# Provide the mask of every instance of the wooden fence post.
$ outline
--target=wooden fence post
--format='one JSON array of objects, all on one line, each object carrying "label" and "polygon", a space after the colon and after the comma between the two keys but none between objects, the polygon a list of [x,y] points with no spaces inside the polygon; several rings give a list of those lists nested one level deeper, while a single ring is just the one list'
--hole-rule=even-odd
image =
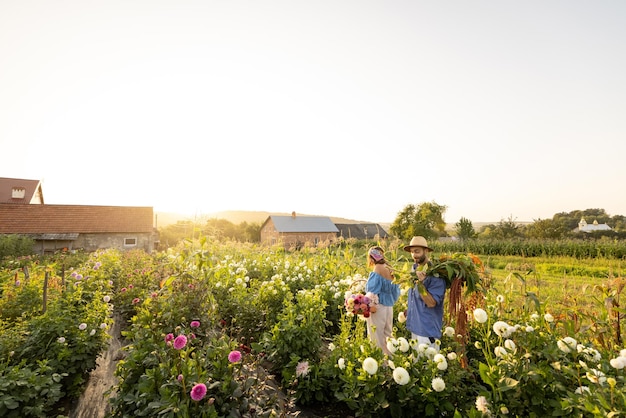
[{"label": "wooden fence post", "polygon": [[43,303],[42,314],[46,312],[47,308],[47,295],[48,285],[49,275],[49,271],[46,271],[44,276],[43,291]]}]

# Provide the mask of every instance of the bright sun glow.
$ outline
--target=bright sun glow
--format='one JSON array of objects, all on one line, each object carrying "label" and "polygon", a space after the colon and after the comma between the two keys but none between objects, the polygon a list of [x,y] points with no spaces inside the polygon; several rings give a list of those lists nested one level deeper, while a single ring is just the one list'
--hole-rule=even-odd
[{"label": "bright sun glow", "polygon": [[603,207],[610,215],[626,214],[626,195],[621,191],[626,175],[626,140],[625,25],[626,3],[572,1],[565,3],[531,2],[380,2],[188,1],[181,3],[118,0],[105,2],[3,2],[0,9],[0,176],[43,180],[46,203],[153,206],[155,210],[187,213],[246,210],[329,215],[376,222],[391,222],[406,205],[432,201],[448,207],[445,220],[497,221],[511,216],[520,221],[549,218],[559,212]]}]

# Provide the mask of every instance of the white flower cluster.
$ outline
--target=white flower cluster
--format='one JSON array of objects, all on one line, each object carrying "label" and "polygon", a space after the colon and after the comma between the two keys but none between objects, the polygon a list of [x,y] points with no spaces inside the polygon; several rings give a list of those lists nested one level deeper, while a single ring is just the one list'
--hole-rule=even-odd
[{"label": "white flower cluster", "polygon": [[[493,325],[493,329],[496,334],[500,337],[506,338],[510,337],[513,333],[523,327],[518,324],[514,325],[510,325],[503,321],[496,321]],[[484,309],[480,308],[476,308],[473,312],[473,316],[475,321],[482,324],[487,322],[489,318],[487,313]],[[530,325],[524,326],[525,332],[533,332],[534,328]],[[531,315],[531,320],[535,321],[539,318],[538,314]],[[550,314],[546,314],[546,321],[548,316],[549,315],[551,319]],[[549,322],[553,321],[552,318]]]},{"label": "white flower cluster", "polygon": [[379,299],[378,295],[371,292],[368,292],[364,295],[368,298],[369,298],[372,304],[377,305],[379,304]]},{"label": "white flower cluster", "polygon": [[473,312],[474,319],[479,323],[483,323],[487,322],[488,319],[488,315],[485,310],[481,308],[476,308]]},{"label": "white flower cluster", "polygon": [[405,314],[404,311],[400,311],[397,318],[399,323],[405,323],[407,319]]},{"label": "white flower cluster", "polygon": [[[444,371],[448,369],[448,362],[457,360],[458,356],[455,352],[451,352],[446,355],[439,353],[437,349],[426,344],[418,344],[416,340],[407,341],[405,337],[387,338],[387,348],[393,353],[400,352],[405,353],[409,352],[411,348],[417,353],[417,357],[423,357],[433,362],[433,363],[439,371]],[[411,364],[410,359],[416,360],[411,352],[408,357],[409,361],[405,362],[403,366],[396,366],[391,359],[386,359],[386,366],[393,370],[392,375],[395,382],[399,385],[406,385],[412,380],[408,368]],[[376,374],[380,368],[377,360],[371,357],[366,357],[362,362],[362,368],[367,374],[372,375]],[[431,381],[432,389],[438,392],[445,390],[446,384],[442,377],[436,376]],[[343,357],[338,359],[337,366],[340,370],[344,370],[347,366],[346,361]],[[332,344],[328,347],[332,352],[336,347]],[[360,352],[365,352],[363,345]]]},{"label": "white flower cluster", "polygon": [[577,341],[574,338],[570,337],[564,337],[564,338],[557,341],[557,345],[560,350],[566,354],[576,350],[577,345]]},{"label": "white flower cluster", "polygon": [[582,354],[587,360],[591,361],[596,362],[596,363],[600,361],[602,357],[599,351],[595,349],[592,347],[588,347],[582,344],[578,344],[576,347],[578,353]]},{"label": "white flower cluster", "polygon": [[363,360],[362,366],[363,368],[369,375],[373,375],[377,372],[378,368],[378,364],[376,360],[372,357],[368,357]]},{"label": "white flower cluster", "polygon": [[436,377],[432,379],[431,385],[434,390],[438,392],[440,392],[444,390],[446,386],[445,383],[445,382],[442,378],[438,377]]},{"label": "white flower cluster", "polygon": [[410,343],[411,348],[417,353],[418,358],[426,357],[428,359],[432,361],[437,353],[438,355],[438,350],[435,348],[427,344],[418,344],[417,341],[412,339]]},{"label": "white flower cluster", "polygon": [[443,354],[437,353],[433,358],[433,362],[437,365],[437,369],[441,371],[445,371],[448,367],[448,363],[446,358]]},{"label": "white flower cluster", "polygon": [[407,370],[401,367],[396,367],[393,371],[393,377],[396,383],[400,385],[405,385],[409,383],[410,379],[410,378],[409,374]]},{"label": "white flower cluster", "polygon": [[589,381],[595,384],[604,385],[602,384],[606,383],[607,379],[605,375],[602,371],[595,369],[590,369],[590,370],[586,372],[586,376]]},{"label": "white flower cluster", "polygon": [[484,415],[487,416],[491,416],[491,412],[489,409],[489,404],[485,396],[478,396],[476,399],[475,403],[476,409]]},{"label": "white flower cluster", "polygon": [[394,338],[388,338],[386,344],[387,348],[392,354],[399,350],[404,353],[408,352],[409,348],[410,348],[409,343],[404,337],[400,337],[396,339]]},{"label": "white flower cluster", "polygon": [[614,368],[618,370],[624,369],[626,366],[626,349],[624,349],[620,351],[620,355],[617,357],[610,360],[610,365]]},{"label": "white flower cluster", "polygon": [[494,332],[499,336],[505,338],[509,337],[521,327],[519,324],[513,326],[503,321],[496,321],[493,326]]}]

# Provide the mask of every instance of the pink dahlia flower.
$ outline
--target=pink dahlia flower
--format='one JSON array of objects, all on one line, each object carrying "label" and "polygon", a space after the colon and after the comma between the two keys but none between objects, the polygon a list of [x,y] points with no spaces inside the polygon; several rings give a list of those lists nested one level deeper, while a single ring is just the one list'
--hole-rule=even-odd
[{"label": "pink dahlia flower", "polygon": [[229,362],[234,363],[238,362],[241,360],[242,356],[241,352],[236,350],[229,352],[228,358]]},{"label": "pink dahlia flower", "polygon": [[203,399],[205,396],[207,392],[207,388],[206,388],[205,384],[201,383],[194,385],[190,393],[190,397],[195,401],[199,401]]},{"label": "pink dahlia flower", "polygon": [[179,335],[174,339],[174,343],[173,344],[175,349],[179,350],[185,347],[187,343],[187,337],[184,335]]}]

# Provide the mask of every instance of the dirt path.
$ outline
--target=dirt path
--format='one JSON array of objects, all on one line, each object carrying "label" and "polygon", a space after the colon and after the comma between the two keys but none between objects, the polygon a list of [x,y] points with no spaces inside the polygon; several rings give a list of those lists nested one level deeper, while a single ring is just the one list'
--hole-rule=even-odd
[{"label": "dirt path", "polygon": [[71,418],[104,418],[110,410],[108,399],[106,392],[117,383],[117,379],[114,374],[120,355],[121,344],[120,339],[121,335],[119,326],[120,318],[116,317],[113,326],[108,330],[111,337],[108,349],[97,360],[97,366],[90,374],[86,389],[68,416]]}]

